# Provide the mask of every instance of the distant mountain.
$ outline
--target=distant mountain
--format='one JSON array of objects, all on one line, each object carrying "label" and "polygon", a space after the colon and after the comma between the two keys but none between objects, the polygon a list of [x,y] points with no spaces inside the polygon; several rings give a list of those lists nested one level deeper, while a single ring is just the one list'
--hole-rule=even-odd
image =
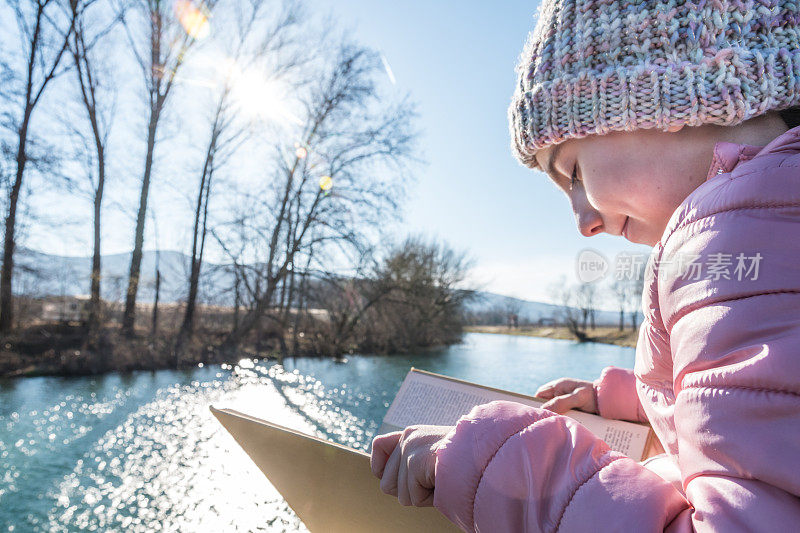
[{"label": "distant mountain", "polygon": [[[51,255],[20,247],[15,256],[15,293],[37,296],[70,295],[88,295],[91,266],[91,257],[68,257]],[[160,302],[180,302],[186,298],[188,273],[190,269],[190,257],[180,252],[170,251],[147,251],[143,254],[140,282],[137,300],[142,303],[153,301],[155,290],[155,272],[157,263],[161,273]],[[516,313],[521,322],[537,322],[541,319],[551,318],[557,313],[558,305],[525,300],[483,291],[479,291],[466,307],[469,313]],[[233,305],[232,289],[234,282],[233,274],[226,266],[206,262],[203,266],[199,298],[204,303],[218,305]],[[124,302],[127,286],[131,253],[102,256],[102,272],[101,297],[108,301]],[[618,323],[619,314],[612,311],[597,311],[596,322],[600,325],[613,325]]]},{"label": "distant mountain", "polygon": [[[91,266],[91,257],[67,257],[46,254],[28,249],[19,249],[15,256],[15,292],[38,296],[59,295],[85,295],[89,293]],[[155,291],[156,263],[161,274],[161,281],[159,299],[163,302],[176,302],[185,299],[187,289],[186,285],[190,268],[190,257],[180,252],[170,251],[145,251],[142,258],[138,301],[147,302],[154,300]],[[131,253],[104,255],[101,260],[102,273],[101,297],[108,301],[124,301],[128,281]],[[202,281],[200,290],[204,302],[222,305],[232,305],[233,297],[226,297],[233,284],[233,275],[218,264],[204,263]]]},{"label": "distant mountain", "polygon": [[[552,304],[532,301],[480,291],[476,293],[475,299],[466,305],[467,312],[484,313],[493,311],[517,314],[520,322],[536,323],[541,319],[548,319],[558,315],[559,306]],[[598,310],[595,315],[595,321],[597,325],[617,325],[619,321],[619,312]],[[629,319],[626,313],[625,321]],[[639,321],[641,322],[641,315]]]}]

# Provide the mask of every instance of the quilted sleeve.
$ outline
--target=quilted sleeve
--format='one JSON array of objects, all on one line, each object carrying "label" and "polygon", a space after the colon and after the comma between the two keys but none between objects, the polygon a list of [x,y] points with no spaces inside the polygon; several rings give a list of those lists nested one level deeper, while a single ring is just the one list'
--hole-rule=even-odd
[{"label": "quilted sleeve", "polygon": [[461,419],[437,453],[435,476],[434,506],[464,531],[522,532],[549,531],[585,531],[601,525],[604,531],[634,531],[662,529],[689,506],[681,494],[669,483],[632,460],[612,450],[601,440],[573,420],[547,411],[506,401],[496,401],[476,407]]}]

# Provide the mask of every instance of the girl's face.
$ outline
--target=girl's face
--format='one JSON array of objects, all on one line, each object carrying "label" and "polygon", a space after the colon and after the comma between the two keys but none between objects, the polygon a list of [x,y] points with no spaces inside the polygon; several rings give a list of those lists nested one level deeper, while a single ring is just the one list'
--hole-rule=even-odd
[{"label": "girl's face", "polygon": [[706,179],[712,160],[714,145],[719,139],[710,128],[701,127],[674,128],[667,132],[651,129],[595,135],[565,141],[538,151],[535,156],[541,168],[546,169],[551,157],[555,155],[549,176],[568,197],[580,232],[586,237],[604,233],[624,236],[628,241],[654,246],[661,237],[672,214],[687,196]]}]

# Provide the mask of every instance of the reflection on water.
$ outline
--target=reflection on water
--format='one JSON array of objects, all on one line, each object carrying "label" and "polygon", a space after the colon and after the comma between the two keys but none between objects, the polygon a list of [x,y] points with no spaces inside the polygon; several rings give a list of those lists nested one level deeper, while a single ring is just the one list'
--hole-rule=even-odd
[{"label": "reflection on water", "polygon": [[305,531],[298,519],[240,448],[211,415],[207,406],[229,407],[350,446],[366,450],[408,369],[412,366],[518,392],[531,393],[542,383],[563,375],[592,379],[607,365],[633,366],[633,349],[520,337],[468,334],[465,343],[439,352],[407,357],[350,356],[347,364],[311,359],[290,360],[282,367],[271,362],[242,361],[238,366],[215,366],[183,371],[142,372],[91,378],[34,378],[0,381],[0,531],[67,531],[82,530],[173,531]]}]

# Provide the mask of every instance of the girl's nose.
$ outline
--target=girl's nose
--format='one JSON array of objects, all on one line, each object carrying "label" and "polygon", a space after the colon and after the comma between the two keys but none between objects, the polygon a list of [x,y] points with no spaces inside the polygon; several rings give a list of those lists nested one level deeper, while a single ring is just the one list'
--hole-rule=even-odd
[{"label": "girl's nose", "polygon": [[582,205],[573,205],[575,217],[579,232],[584,236],[589,237],[596,235],[604,231],[604,226],[601,214],[587,202],[582,202]]}]

